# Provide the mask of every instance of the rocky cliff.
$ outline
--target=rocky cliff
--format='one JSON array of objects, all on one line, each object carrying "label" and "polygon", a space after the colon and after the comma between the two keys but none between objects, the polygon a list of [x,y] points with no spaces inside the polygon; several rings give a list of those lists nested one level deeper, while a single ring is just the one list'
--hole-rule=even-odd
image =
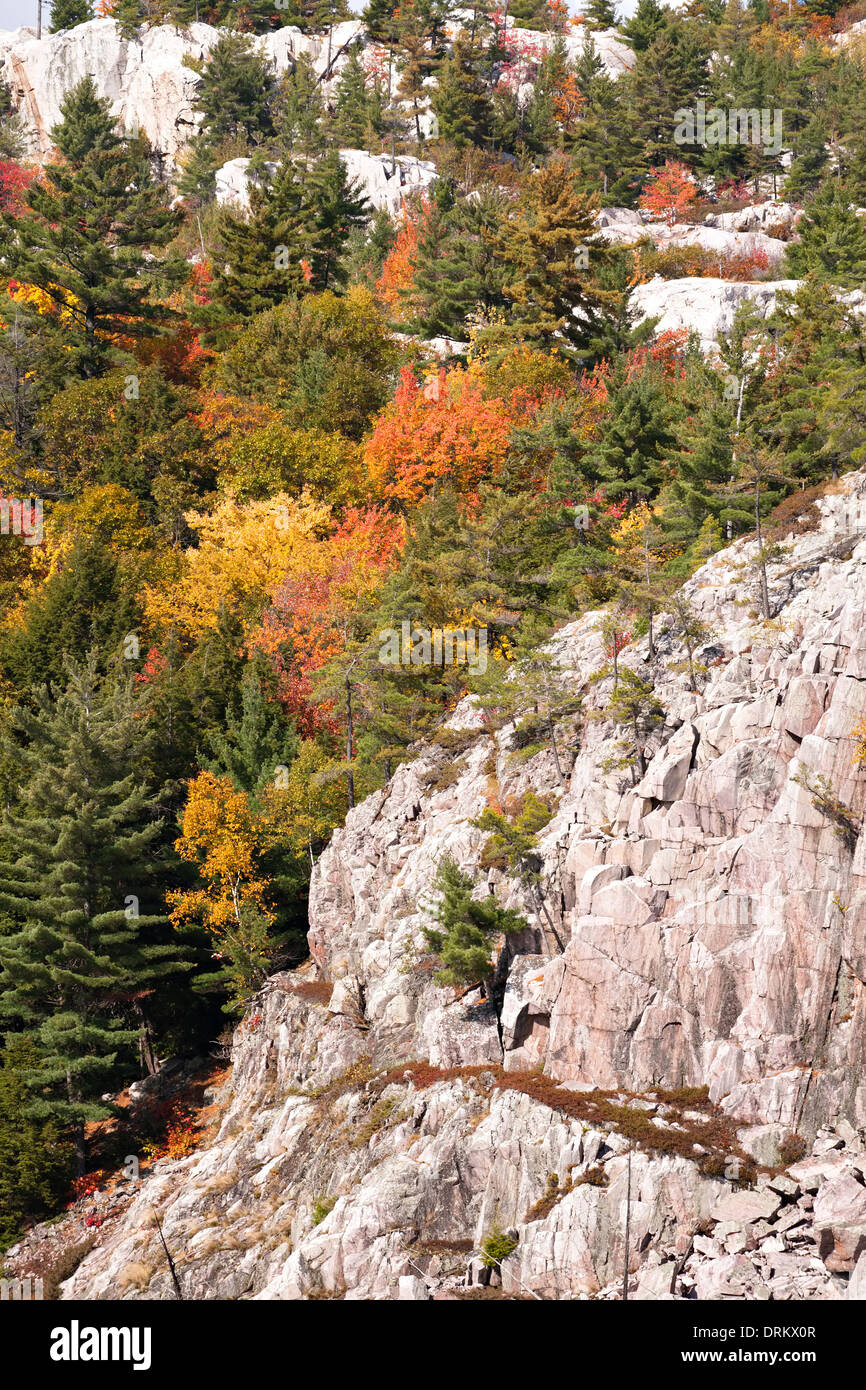
[{"label": "rocky cliff", "polygon": [[[625,1205],[629,1206],[631,1295],[642,1298],[833,1298],[866,1296],[866,1081],[866,839],[855,729],[866,713],[866,475],[853,474],[796,508],[768,577],[773,620],[758,619],[753,541],[745,539],[714,556],[685,587],[710,632],[693,656],[705,672],[692,684],[672,619],[663,619],[652,659],[645,638],[626,647],[620,662],[652,678],[665,715],[645,746],[645,775],[609,768],[618,732],[601,713],[612,689],[597,615],[589,614],[559,632],[554,648],[578,712],[559,726],[567,783],[561,787],[549,751],[516,748],[513,725],[492,732],[468,699],[441,735],[352,813],[314,869],[310,907],[310,966],[271,979],[234,1035],[231,1078],[212,1099],[220,1115],[205,1146],[182,1161],[163,1160],[120,1202],[105,1197],[107,1220],[63,1296],[105,1299],[172,1297],[156,1216],[188,1298],[452,1298],[490,1278],[513,1298],[616,1297],[623,1273]],[[475,871],[485,837],[472,823],[492,797],[502,804],[532,789],[557,807],[539,839],[540,889],[492,868],[485,888],[526,915],[528,930],[501,947],[505,991],[499,1020],[477,990],[462,997],[436,986],[422,936],[435,866],[445,852]],[[502,1229],[518,1244],[491,1272],[479,1257],[487,1237]],[[36,1231],[11,1257],[22,1271],[45,1233]]]}]

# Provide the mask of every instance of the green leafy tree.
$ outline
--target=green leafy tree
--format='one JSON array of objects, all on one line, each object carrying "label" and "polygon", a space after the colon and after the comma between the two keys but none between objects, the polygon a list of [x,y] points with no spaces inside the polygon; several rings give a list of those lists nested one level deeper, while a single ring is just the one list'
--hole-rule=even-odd
[{"label": "green leafy tree", "polygon": [[14,110],[11,91],[6,81],[0,75],[0,160],[19,160],[25,152],[26,144],[23,123]]}]

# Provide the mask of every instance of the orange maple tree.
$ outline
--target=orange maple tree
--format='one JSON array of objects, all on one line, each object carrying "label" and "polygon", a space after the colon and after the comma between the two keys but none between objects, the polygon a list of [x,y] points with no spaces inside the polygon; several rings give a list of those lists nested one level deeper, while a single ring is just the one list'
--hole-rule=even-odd
[{"label": "orange maple tree", "polygon": [[639,207],[655,217],[662,218],[672,225],[685,214],[697,198],[697,187],[686,165],[678,161],[668,159],[663,166],[651,168],[648,180],[639,198]]},{"label": "orange maple tree", "polygon": [[404,367],[395,396],[377,420],[364,452],[372,481],[383,496],[405,505],[415,504],[444,482],[463,495],[471,495],[482,481],[493,479],[500,473],[507,451],[510,431],[515,420],[513,411],[501,399],[485,399],[482,375],[476,369],[457,367],[441,370],[434,390],[429,382],[422,387],[410,369]]}]

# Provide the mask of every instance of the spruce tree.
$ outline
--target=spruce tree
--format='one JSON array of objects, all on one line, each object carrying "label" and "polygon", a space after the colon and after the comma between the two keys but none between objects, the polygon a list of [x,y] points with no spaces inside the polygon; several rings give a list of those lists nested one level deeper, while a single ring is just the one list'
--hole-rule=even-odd
[{"label": "spruce tree", "polygon": [[93,15],[93,8],[91,0],[52,0],[51,9],[51,32],[56,33],[62,30],[73,28],[92,19]]},{"label": "spruce tree", "polygon": [[79,1173],[86,1164],[84,1125],[112,1112],[99,1097],[129,1075],[136,1047],[153,1069],[148,1000],[159,983],[187,968],[176,945],[164,940],[166,917],[146,910],[156,902],[152,856],[162,834],[153,799],[143,784],[140,771],[146,725],[127,676],[99,682],[92,657],[79,666],[70,665],[67,689],[55,697],[44,687],[33,712],[17,711],[13,725],[27,779],[20,805],[5,815],[2,831],[4,857],[0,867],[0,907],[16,924],[0,940],[0,1017],[21,1022],[35,1038],[40,1054],[20,1073],[32,1096],[27,1111],[38,1119],[53,1118],[72,1131]]},{"label": "spruce tree", "polygon": [[121,143],[111,111],[109,99],[98,97],[92,77],[87,75],[67,93],[60,107],[62,120],[54,126],[51,132],[52,139],[66,161],[79,168],[87,155],[94,151],[110,151],[118,148]]},{"label": "spruce tree", "polygon": [[181,216],[168,208],[164,190],[154,182],[144,150],[122,144],[115,148],[92,148],[77,165],[51,165],[44,180],[34,180],[27,189],[23,215],[0,215],[0,227],[5,232],[4,265],[8,275],[42,290],[63,312],[57,319],[57,334],[69,348],[68,368],[86,378],[105,372],[116,353],[113,342],[120,337],[154,338],[176,317],[171,309],[152,301],[150,284],[178,283],[188,274],[185,264],[175,259],[159,259],[153,254],[173,237]]}]

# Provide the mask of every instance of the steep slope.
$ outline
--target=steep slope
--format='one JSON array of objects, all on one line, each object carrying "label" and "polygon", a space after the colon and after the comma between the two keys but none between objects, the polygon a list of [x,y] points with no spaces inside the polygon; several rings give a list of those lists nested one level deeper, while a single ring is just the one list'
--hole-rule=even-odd
[{"label": "steep slope", "polygon": [[[560,631],[556,649],[583,711],[561,735],[573,761],[555,814],[538,845],[547,922],[533,888],[490,870],[499,899],[525,913],[531,926],[502,953],[507,980],[500,1024],[476,990],[461,998],[435,987],[419,930],[436,861],[448,850],[467,869],[476,866],[484,836],[470,824],[490,798],[560,792],[550,753],[514,755],[510,726],[490,734],[467,700],[439,745],[427,747],[354,812],[315,867],[309,941],[316,968],[271,979],[234,1036],[232,1075],[215,1138],[191,1158],[156,1165],[65,1286],[65,1296],[100,1299],[173,1296],[154,1221],[156,1212],[188,1297],[452,1297],[468,1276],[487,1279],[476,1255],[491,1230],[512,1228],[519,1243],[494,1275],[513,1296],[612,1297],[621,1275],[629,1142],[633,1142],[630,1265],[637,1297],[833,1298],[866,1294],[866,1084],[863,1080],[866,838],[860,831],[864,792],[852,732],[866,712],[866,476],[853,473],[810,504],[769,577],[774,620],[758,622],[752,600],[755,543],[744,539],[712,558],[686,587],[713,634],[697,655],[708,669],[697,694],[678,667],[684,652],[671,631],[662,634],[652,672],[667,717],[648,742],[646,776],[603,770],[618,733],[601,716],[613,678],[592,679],[606,660],[595,614]],[[645,639],[625,650],[620,660],[648,673]],[[778,1172],[811,1146],[814,1156]]]}]

